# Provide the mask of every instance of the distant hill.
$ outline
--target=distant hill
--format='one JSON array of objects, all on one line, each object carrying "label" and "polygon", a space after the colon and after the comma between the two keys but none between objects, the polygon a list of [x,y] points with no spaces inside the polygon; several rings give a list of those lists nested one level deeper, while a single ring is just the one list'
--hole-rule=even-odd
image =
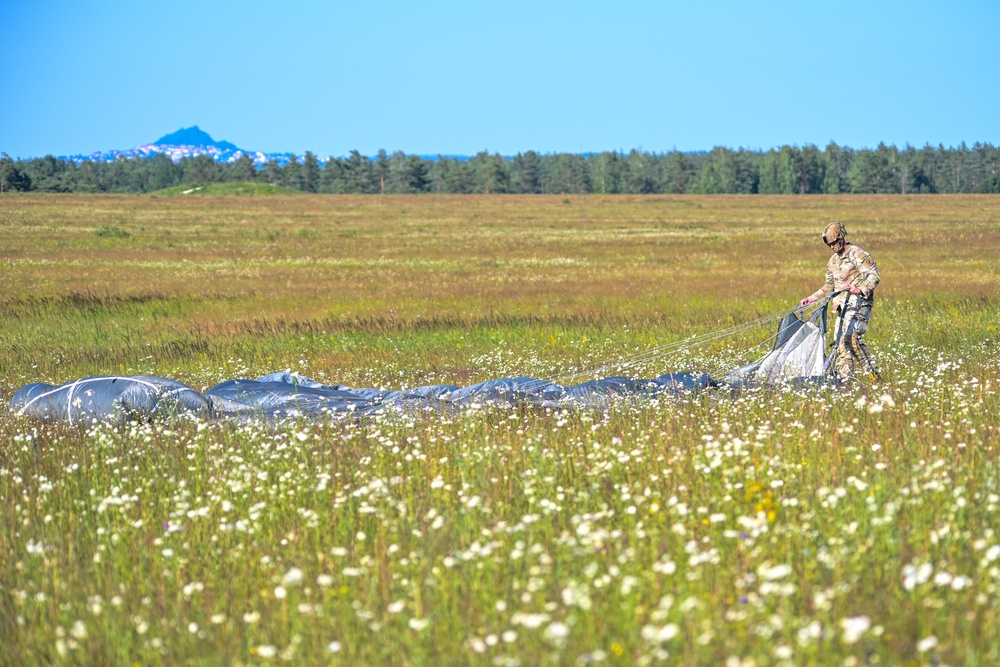
[{"label": "distant hill", "polygon": [[208,134],[195,125],[189,128],[181,128],[180,130],[164,136],[154,142],[155,145],[176,146],[187,146],[214,147],[224,151],[238,151],[242,150],[230,142],[226,141],[217,142]]},{"label": "distant hill", "polygon": [[[95,152],[87,155],[60,156],[60,159],[72,161],[78,164],[85,162],[113,162],[121,158],[134,159],[150,158],[158,154],[166,155],[174,162],[207,154],[215,163],[232,163],[245,155],[250,157],[258,169],[273,159],[281,167],[286,166],[293,157],[300,161],[303,157],[289,152],[279,153],[268,153],[240,148],[228,141],[216,141],[212,136],[196,125],[164,135],[154,142],[127,149],[115,149]],[[421,160],[434,161],[440,158],[453,158],[463,162],[470,159],[466,156],[454,155],[420,155]],[[316,155],[319,166],[325,166],[329,158]],[[372,161],[375,156],[368,156]]]}]

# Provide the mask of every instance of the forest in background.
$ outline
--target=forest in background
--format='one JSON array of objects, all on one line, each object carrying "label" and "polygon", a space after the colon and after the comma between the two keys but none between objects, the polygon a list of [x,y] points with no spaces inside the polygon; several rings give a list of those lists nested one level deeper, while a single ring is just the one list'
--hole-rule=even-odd
[{"label": "forest in background", "polygon": [[149,158],[79,163],[50,156],[19,161],[0,153],[0,192],[147,193],[184,184],[239,182],[266,183],[311,193],[350,194],[591,194],[883,194],[1000,193],[1000,149],[988,144],[896,148],[881,143],[877,148],[857,150],[831,143],[822,149],[812,145],[782,147],[765,151],[719,147],[703,153],[630,151],[582,154],[525,152],[509,157],[483,151],[469,158],[443,157],[431,158],[381,150],[372,158],[353,150],[348,156],[321,161],[310,151],[281,165],[275,158],[259,167],[247,154],[230,163],[217,163],[207,154],[174,162],[162,153]]}]

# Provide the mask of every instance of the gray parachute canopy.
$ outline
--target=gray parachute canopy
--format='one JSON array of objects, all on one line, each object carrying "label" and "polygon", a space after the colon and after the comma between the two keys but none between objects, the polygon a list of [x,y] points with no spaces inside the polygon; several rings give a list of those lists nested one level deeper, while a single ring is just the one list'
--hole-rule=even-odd
[{"label": "gray parachute canopy", "polygon": [[185,415],[205,417],[211,415],[211,405],[207,398],[188,386],[174,380],[149,376],[96,376],[84,378],[59,386],[40,383],[30,384],[17,391],[9,402],[9,409],[19,415],[27,415],[46,422],[89,423],[96,421],[107,421],[122,423],[133,420],[146,421],[158,418]]},{"label": "gray parachute canopy", "polygon": [[371,415],[388,411],[404,412],[418,410],[525,404],[549,407],[598,405],[612,397],[634,395],[655,396],[706,388],[717,384],[707,375],[700,373],[668,373],[649,380],[624,377],[610,377],[571,386],[562,386],[533,378],[521,377],[491,380],[464,388],[452,385],[434,385],[394,391],[369,388],[357,389],[339,385],[324,385],[296,374],[281,372],[254,379],[234,379],[217,384],[202,394],[176,381],[143,376],[89,377],[59,386],[32,383],[16,392],[9,405],[10,411],[44,421],[84,424],[106,421],[120,424],[133,420],[143,421],[167,417],[222,417],[279,419],[292,418],[321,418],[325,416]]},{"label": "gray parachute canopy", "polygon": [[[799,307],[784,316],[770,316],[760,321],[781,318],[771,351],[753,363],[732,370],[722,383],[699,371],[671,372],[647,380],[615,375],[567,385],[526,377],[495,379],[469,386],[433,385],[397,390],[326,385],[290,372],[273,373],[256,379],[236,379],[224,381],[201,393],[175,380],[148,376],[94,376],[57,386],[35,383],[19,389],[9,402],[9,409],[16,414],[50,422],[89,424],[99,422],[122,423],[184,417],[282,420],[289,418],[317,419],[342,416],[363,416],[383,413],[458,409],[488,405],[508,406],[522,404],[549,407],[578,407],[601,406],[616,398],[669,396],[718,387],[739,388],[754,384],[772,384],[824,379],[831,357],[824,357],[826,330],[826,303],[806,318]],[[706,334],[706,341],[719,334]]]}]

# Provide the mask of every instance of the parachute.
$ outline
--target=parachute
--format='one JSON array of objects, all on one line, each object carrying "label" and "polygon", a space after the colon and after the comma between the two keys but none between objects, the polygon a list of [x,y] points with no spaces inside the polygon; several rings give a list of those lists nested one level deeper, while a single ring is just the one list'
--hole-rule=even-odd
[{"label": "parachute", "polygon": [[132,420],[146,421],[183,415],[206,417],[211,414],[211,405],[205,397],[188,386],[173,380],[149,376],[97,376],[84,378],[59,386],[40,383],[29,384],[16,392],[9,403],[9,409],[19,415],[27,415],[45,422],[65,422],[69,424],[90,423],[96,420],[121,424]]},{"label": "parachute", "polygon": [[[442,384],[395,390],[326,385],[292,372],[280,372],[253,379],[235,379],[222,382],[201,393],[175,380],[149,376],[93,376],[59,386],[37,383],[20,388],[9,401],[10,412],[43,421],[72,424],[113,423],[183,418],[281,421],[287,419],[317,419],[372,416],[389,412],[405,413],[458,410],[483,406],[600,407],[613,400],[667,397],[719,388],[738,390],[753,386],[829,382],[834,353],[825,355],[828,297],[813,307],[797,307],[791,311],[653,349],[626,362],[574,374],[567,379],[594,378],[573,385],[526,377],[515,377],[490,380],[466,387]],[[778,326],[770,351],[752,363],[732,369],[721,382],[700,371],[667,372],[648,380],[624,375],[599,376],[609,368],[622,369],[640,362],[649,364],[676,352],[777,320]]]},{"label": "parachute", "polygon": [[636,395],[656,396],[706,388],[717,384],[703,373],[669,373],[649,380],[626,377],[609,377],[572,386],[563,386],[534,378],[520,377],[492,380],[465,387],[450,385],[434,385],[394,391],[369,388],[354,389],[341,385],[324,385],[297,374],[283,371],[254,380],[242,379],[223,381],[201,394],[177,381],[143,376],[89,377],[56,387],[45,384],[31,384],[17,391],[8,406],[15,414],[33,417],[44,422],[63,422],[69,424],[89,424],[103,421],[120,424],[133,420],[144,421],[175,417],[262,419],[273,421],[288,419],[376,415],[391,411],[401,413],[425,410],[451,410],[488,405],[562,407],[602,404],[612,397]]},{"label": "parachute", "polygon": [[772,349],[763,357],[752,363],[733,370],[725,377],[728,384],[741,384],[756,383],[775,384],[785,382],[801,381],[806,378],[823,378],[832,364],[833,356],[825,354],[826,334],[826,306],[815,309],[811,316],[803,317],[799,309],[794,310],[781,319]]}]

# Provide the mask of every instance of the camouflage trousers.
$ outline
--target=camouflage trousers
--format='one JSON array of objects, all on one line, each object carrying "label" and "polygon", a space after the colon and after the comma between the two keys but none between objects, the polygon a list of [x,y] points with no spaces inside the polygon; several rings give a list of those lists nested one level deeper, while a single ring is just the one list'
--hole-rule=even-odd
[{"label": "camouflage trousers", "polygon": [[874,378],[878,378],[879,374],[864,341],[863,336],[866,332],[872,306],[868,303],[857,306],[847,304],[840,314],[835,331],[840,333],[839,341],[836,352],[835,373],[840,380],[849,380],[854,376],[856,364],[860,364],[863,370]]}]

